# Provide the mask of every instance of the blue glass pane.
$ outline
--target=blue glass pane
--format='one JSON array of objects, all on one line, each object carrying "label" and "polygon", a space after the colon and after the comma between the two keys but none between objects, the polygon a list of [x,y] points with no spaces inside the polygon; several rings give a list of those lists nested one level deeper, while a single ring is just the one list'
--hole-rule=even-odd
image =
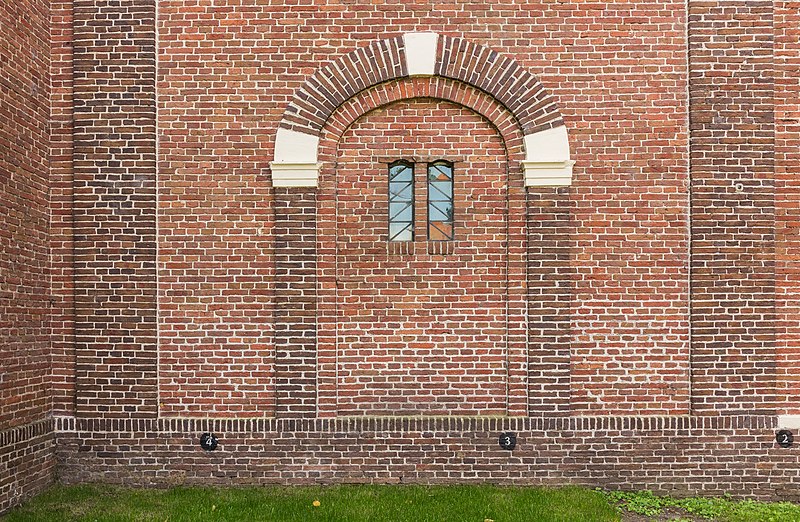
[{"label": "blue glass pane", "polygon": [[390,222],[411,222],[413,219],[413,209],[410,203],[390,203]]},{"label": "blue glass pane", "polygon": [[428,221],[448,221],[452,220],[453,208],[452,202],[438,202],[434,203],[430,203],[428,208],[429,210]]},{"label": "blue glass pane", "polygon": [[390,197],[390,201],[394,202],[397,201],[410,201],[413,196],[412,185],[408,183],[396,183],[392,182],[389,187]]},{"label": "blue glass pane", "polygon": [[437,164],[430,167],[429,170],[429,181],[448,181],[452,179],[452,168],[448,165],[441,164]]},{"label": "blue glass pane", "polygon": [[429,195],[429,199],[436,201],[445,200],[451,200],[453,196],[452,189],[452,182],[448,181],[437,181],[429,183],[430,191]]},{"label": "blue glass pane", "polygon": [[396,165],[390,168],[390,181],[398,181],[409,182],[413,180],[413,170],[405,165]]},{"label": "blue glass pane", "polygon": [[413,237],[412,231],[413,233],[412,227],[410,223],[390,223],[389,230],[389,241],[411,241]]}]

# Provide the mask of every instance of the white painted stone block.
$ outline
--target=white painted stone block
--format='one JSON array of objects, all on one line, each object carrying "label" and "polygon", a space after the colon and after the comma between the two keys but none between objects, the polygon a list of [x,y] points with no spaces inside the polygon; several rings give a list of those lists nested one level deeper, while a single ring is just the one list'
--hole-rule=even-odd
[{"label": "white painted stone block", "polygon": [[778,429],[800,429],[800,415],[783,415],[778,417]]},{"label": "white painted stone block", "polygon": [[272,182],[274,187],[317,187],[320,166],[317,159],[318,155],[319,137],[314,135],[302,133],[287,129],[279,128],[276,135],[274,154],[274,160],[271,164]]},{"label": "white painted stone block", "polygon": [[281,163],[274,162],[270,163],[272,178],[273,187],[317,187],[321,164],[315,163]]},{"label": "white painted stone block", "polygon": [[274,162],[279,163],[316,163],[319,143],[319,137],[315,135],[302,133],[287,129],[279,128],[276,135],[275,147]]},{"label": "white painted stone block", "polygon": [[524,136],[526,160],[522,162],[526,187],[548,187],[571,186],[572,172],[575,162],[571,160],[567,130],[565,126],[560,126]]},{"label": "white painted stone block", "polygon": [[570,160],[570,151],[567,131],[565,126],[558,127],[549,129],[525,136],[526,161],[537,162],[562,162]]},{"label": "white painted stone block", "polygon": [[573,166],[575,162],[570,160],[562,162],[552,162],[546,163],[522,161],[525,183],[525,187],[558,187],[571,185]]},{"label": "white painted stone block", "polygon": [[403,36],[404,41],[407,69],[410,76],[431,76],[434,74],[437,53],[438,33],[405,33]]}]

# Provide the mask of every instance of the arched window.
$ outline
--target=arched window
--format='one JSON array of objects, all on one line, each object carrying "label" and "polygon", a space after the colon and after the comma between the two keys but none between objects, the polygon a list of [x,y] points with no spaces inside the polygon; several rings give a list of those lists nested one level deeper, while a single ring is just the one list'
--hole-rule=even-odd
[{"label": "arched window", "polygon": [[448,241],[454,239],[453,168],[453,164],[445,161],[437,161],[428,165],[428,241]]},{"label": "arched window", "polygon": [[414,167],[412,163],[401,160],[389,164],[389,232],[388,237],[390,242],[413,241],[414,237]]}]

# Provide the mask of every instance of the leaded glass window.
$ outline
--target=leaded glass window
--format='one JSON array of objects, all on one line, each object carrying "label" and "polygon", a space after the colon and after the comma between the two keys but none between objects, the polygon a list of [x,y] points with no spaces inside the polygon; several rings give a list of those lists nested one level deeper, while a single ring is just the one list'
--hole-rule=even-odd
[{"label": "leaded glass window", "polygon": [[389,165],[389,241],[412,241],[414,224],[414,173],[413,164],[403,161],[398,161]]},{"label": "leaded glass window", "polygon": [[454,236],[453,173],[453,167],[451,163],[439,161],[428,165],[428,241],[442,241],[453,240]]}]

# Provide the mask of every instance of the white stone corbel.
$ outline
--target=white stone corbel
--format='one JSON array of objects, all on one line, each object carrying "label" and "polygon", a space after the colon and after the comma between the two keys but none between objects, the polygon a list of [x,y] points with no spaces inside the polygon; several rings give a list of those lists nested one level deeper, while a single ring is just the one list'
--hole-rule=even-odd
[{"label": "white stone corbel", "polygon": [[570,157],[569,142],[566,127],[560,126],[524,136],[526,158],[522,163],[526,187],[558,187],[571,185],[573,167],[575,163]]},{"label": "white stone corbel", "polygon": [[317,187],[321,164],[318,161],[317,156],[320,137],[279,127],[276,137],[274,153],[274,161],[270,163],[273,187]]}]

